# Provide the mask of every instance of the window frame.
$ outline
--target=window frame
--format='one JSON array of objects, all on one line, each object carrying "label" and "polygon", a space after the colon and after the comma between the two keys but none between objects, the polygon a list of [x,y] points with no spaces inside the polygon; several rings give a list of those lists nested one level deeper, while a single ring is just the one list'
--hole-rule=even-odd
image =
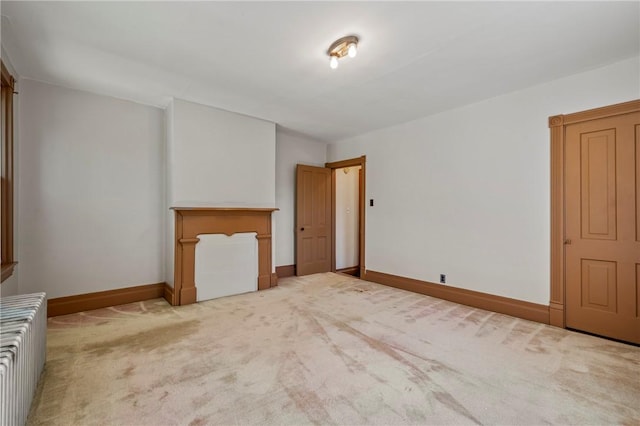
[{"label": "window frame", "polygon": [[9,278],[13,273],[16,264],[14,254],[14,175],[14,113],[13,96],[15,92],[15,80],[4,64],[0,59],[1,74],[2,130],[1,154],[2,152],[1,171],[2,184],[1,193],[1,217],[0,226],[1,248],[1,266],[0,283]]}]

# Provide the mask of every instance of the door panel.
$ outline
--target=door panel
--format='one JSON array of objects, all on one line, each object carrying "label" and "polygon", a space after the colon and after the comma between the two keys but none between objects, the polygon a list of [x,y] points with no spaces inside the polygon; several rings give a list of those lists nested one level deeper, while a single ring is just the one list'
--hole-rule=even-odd
[{"label": "door panel", "polygon": [[636,290],[636,317],[640,319],[640,264],[636,264],[636,278],[635,282]]},{"label": "door panel", "polygon": [[311,166],[297,165],[296,176],[296,272],[298,276],[322,272],[329,272],[331,268],[331,245],[332,238],[331,215],[331,169]]},{"label": "door panel", "polygon": [[582,259],[582,265],[581,278],[582,306],[612,312],[617,312],[617,300],[616,296],[617,290],[617,282],[616,275],[617,267],[616,262],[592,260]]},{"label": "door panel", "polygon": [[[635,164],[636,186],[636,190],[640,190],[640,125],[636,125],[634,131],[635,129],[635,156],[636,160]],[[636,241],[640,242],[640,196],[636,195],[636,208],[635,212],[636,220]],[[639,295],[640,298],[640,292]]]},{"label": "door panel", "polygon": [[[331,195],[330,177],[331,171],[323,168],[322,171],[313,172],[313,184],[314,204],[318,207],[313,210],[315,225],[323,227],[330,225],[331,215],[331,207],[330,203]],[[323,207],[328,206],[328,209]],[[329,174],[325,173],[326,170]]]},{"label": "door panel", "polygon": [[606,131],[581,134],[581,182],[582,238],[616,240],[616,235],[616,151],[615,131],[611,129]]},{"label": "door panel", "polygon": [[639,147],[640,112],[568,125],[566,129],[565,160],[565,222],[566,238],[565,253],[566,323],[568,327],[640,344],[640,319],[638,315],[640,300],[638,289],[640,254],[640,244],[638,236],[638,212],[640,204],[638,199]]}]

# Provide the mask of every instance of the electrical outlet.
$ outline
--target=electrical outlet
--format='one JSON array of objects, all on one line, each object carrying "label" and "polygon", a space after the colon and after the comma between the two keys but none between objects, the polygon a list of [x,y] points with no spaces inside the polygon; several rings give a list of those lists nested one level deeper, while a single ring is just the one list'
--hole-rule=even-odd
[{"label": "electrical outlet", "polygon": [[446,283],[446,275],[444,274],[440,274],[440,283]]}]

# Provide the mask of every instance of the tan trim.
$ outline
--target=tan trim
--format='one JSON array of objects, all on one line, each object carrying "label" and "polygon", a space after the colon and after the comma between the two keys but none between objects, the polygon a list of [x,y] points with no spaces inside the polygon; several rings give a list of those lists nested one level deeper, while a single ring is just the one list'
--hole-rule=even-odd
[{"label": "tan trim", "polygon": [[354,276],[358,276],[359,270],[360,268],[357,266],[353,266],[355,267],[350,267],[338,269],[336,271],[337,273],[341,273],[350,275]]},{"label": "tan trim", "polygon": [[0,222],[1,268],[0,283],[10,277],[13,273],[15,263],[14,250],[14,147],[14,110],[13,99],[15,84],[15,80],[1,60],[0,61],[1,76],[0,81],[2,102],[4,110],[2,119],[3,125],[1,152],[0,156],[2,160],[0,164],[2,183],[0,193],[1,218]]},{"label": "tan trim", "polygon": [[564,115],[558,115],[549,117],[549,126],[550,128],[598,119],[640,111],[640,99],[607,106]]},{"label": "tan trim", "polygon": [[556,302],[551,301],[549,307],[549,324],[558,327],[565,328],[564,305]]},{"label": "tan trim", "polygon": [[366,155],[361,156],[361,157],[325,163],[325,167],[332,169],[332,199],[333,203],[332,208],[332,233],[333,237],[332,246],[332,271],[335,271],[335,256],[336,250],[335,243],[336,239],[335,234],[335,195],[336,190],[335,185],[335,169],[360,166],[361,177],[359,181],[359,202],[360,206],[359,211],[359,257],[360,277],[364,276],[366,268],[365,265],[365,234],[366,228],[365,224],[366,194]]},{"label": "tan trim", "polygon": [[166,283],[157,283],[106,291],[49,299],[47,303],[47,316],[51,317],[92,310],[164,297]]},{"label": "tan trim", "polygon": [[250,208],[240,207],[236,208],[232,207],[171,207],[170,209],[175,211],[188,212],[225,212],[237,214],[238,213],[253,213],[257,212],[270,213],[274,211],[278,211],[278,208]]},{"label": "tan trim", "polygon": [[366,201],[366,156],[362,156],[359,185],[360,191],[359,226],[359,267],[360,269],[359,276],[363,276],[366,270],[365,265],[365,229],[366,231],[365,223]]},{"label": "tan trim", "polygon": [[15,266],[17,265],[17,262],[11,262],[13,263],[3,264],[1,267],[1,275],[0,282],[4,282],[7,279],[13,274]]},{"label": "tan trim", "polygon": [[3,61],[0,60],[1,78],[3,80],[4,84],[8,85],[13,91],[15,88],[15,80],[14,78],[8,70],[5,65]]},{"label": "tan trim", "polygon": [[171,305],[175,305],[174,298],[174,293],[173,288],[169,284],[165,283],[164,287],[163,296],[166,301]]},{"label": "tan trim", "polygon": [[551,159],[551,172],[550,180],[551,186],[550,190],[551,196],[550,206],[551,210],[550,263],[550,324],[559,327],[565,328],[564,307],[564,189],[564,134],[563,117],[550,117],[551,133],[550,151]]},{"label": "tan trim", "polygon": [[294,276],[296,275],[296,272],[295,265],[285,265],[281,266],[276,266],[276,273],[278,277],[278,278],[282,278]]},{"label": "tan trim", "polygon": [[354,167],[363,164],[366,160],[366,156],[362,156],[360,157],[332,162],[325,163],[325,167],[328,168],[335,169],[349,167]]},{"label": "tan trim", "polygon": [[336,225],[337,191],[337,179],[336,175],[337,169],[331,169],[331,233],[332,237],[331,250],[331,271],[336,271],[336,251],[337,253],[336,244],[337,239],[336,230]]},{"label": "tan trim", "polygon": [[565,270],[564,247],[565,236],[564,185],[564,167],[565,133],[567,125],[591,120],[640,111],[640,100],[631,101],[570,114],[553,116],[549,117],[551,163],[550,168],[551,194],[550,207],[551,222],[550,249],[551,254],[550,263],[550,285],[549,324],[565,328]]},{"label": "tan trim", "polygon": [[192,207],[174,207],[175,214],[174,259],[174,292],[172,300],[174,305],[185,305],[197,302],[197,290],[195,280],[195,246],[199,241],[198,234],[224,234],[229,236],[241,232],[256,232],[256,237],[258,241],[258,291],[274,286],[272,278],[271,228],[272,222],[271,218],[272,212],[278,208],[214,208]]},{"label": "tan trim", "polygon": [[549,324],[549,307],[547,306],[485,293],[442,285],[414,279],[368,270],[365,275],[365,280],[446,300],[482,309],[546,324]]}]

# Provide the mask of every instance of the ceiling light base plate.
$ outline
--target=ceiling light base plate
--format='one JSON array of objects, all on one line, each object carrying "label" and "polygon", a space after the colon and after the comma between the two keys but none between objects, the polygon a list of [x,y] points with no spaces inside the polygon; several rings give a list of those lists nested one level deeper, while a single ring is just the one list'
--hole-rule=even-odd
[{"label": "ceiling light base plate", "polygon": [[326,53],[330,56],[334,56],[338,58],[341,58],[347,55],[349,51],[349,45],[353,44],[357,45],[359,41],[358,37],[354,35],[350,35],[341,38],[332,43]]}]

